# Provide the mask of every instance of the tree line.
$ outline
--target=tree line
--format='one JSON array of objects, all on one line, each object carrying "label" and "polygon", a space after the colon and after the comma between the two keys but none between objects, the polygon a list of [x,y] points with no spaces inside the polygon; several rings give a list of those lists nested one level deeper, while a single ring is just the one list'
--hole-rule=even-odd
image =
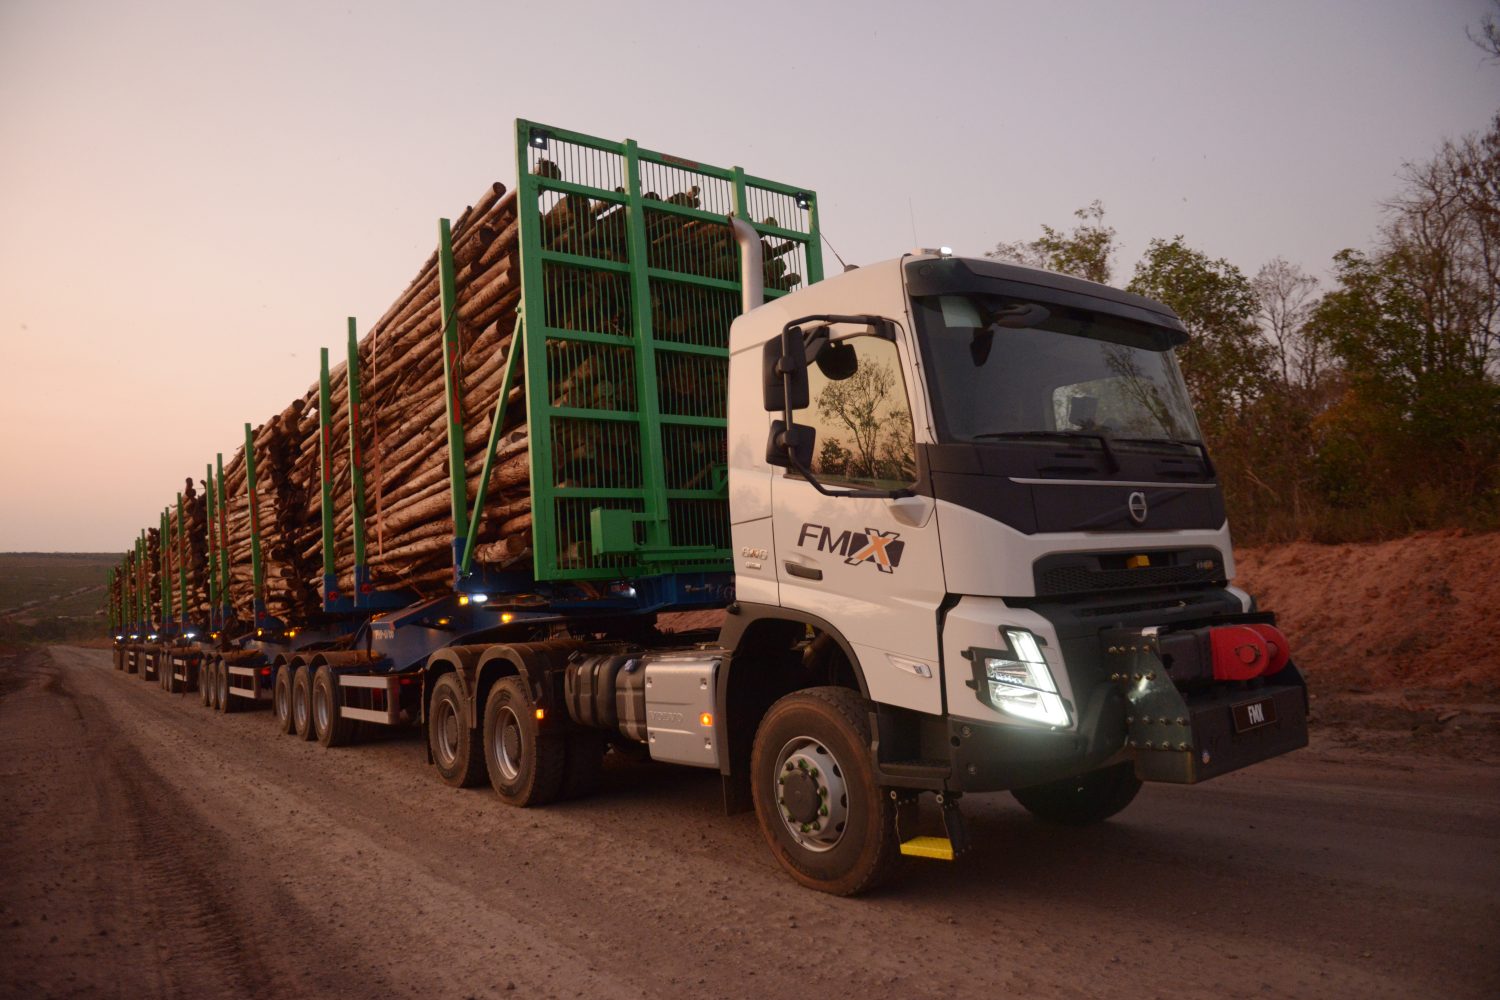
[{"label": "tree line", "polygon": [[[1192,336],[1178,357],[1219,473],[1237,540],[1246,543],[1307,539],[1328,542],[1371,540],[1452,526],[1500,528],[1500,118],[1498,113],[1485,132],[1444,142],[1429,160],[1404,166],[1397,194],[1384,204],[1382,222],[1371,247],[1342,249],[1331,261],[1331,285],[1278,256],[1250,275],[1225,259],[1213,259],[1180,236],[1152,239],[1125,287],[1173,307]],[[1043,226],[1039,239],[999,244],[988,254],[1112,284],[1119,244],[1100,201],[1075,212],[1072,230]]]}]

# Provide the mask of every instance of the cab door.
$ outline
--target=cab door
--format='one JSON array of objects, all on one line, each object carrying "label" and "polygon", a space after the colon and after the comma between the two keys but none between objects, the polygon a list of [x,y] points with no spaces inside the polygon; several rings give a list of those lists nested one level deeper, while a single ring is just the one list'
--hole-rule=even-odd
[{"label": "cab door", "polygon": [[[782,605],[824,619],[852,645],[873,701],[934,713],[942,710],[937,611],[945,592],[934,505],[931,497],[873,498],[823,495],[799,472],[777,471],[772,487],[776,569]],[[809,405],[794,414],[797,424],[814,429],[812,469],[819,482],[831,492],[854,489],[887,491],[912,487],[916,480],[916,451],[912,409],[897,343],[872,333],[839,342],[847,347],[838,363],[809,365]]]}]

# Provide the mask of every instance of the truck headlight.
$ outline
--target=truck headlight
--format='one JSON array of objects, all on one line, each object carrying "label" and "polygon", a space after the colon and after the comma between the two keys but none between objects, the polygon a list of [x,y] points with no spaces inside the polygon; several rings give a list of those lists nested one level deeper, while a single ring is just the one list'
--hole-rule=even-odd
[{"label": "truck headlight", "polygon": [[982,701],[1001,712],[1025,720],[1058,727],[1069,725],[1069,714],[1034,636],[1025,630],[1007,629],[1004,633],[1009,648],[1002,650],[974,649],[972,653],[976,676],[976,686]]}]

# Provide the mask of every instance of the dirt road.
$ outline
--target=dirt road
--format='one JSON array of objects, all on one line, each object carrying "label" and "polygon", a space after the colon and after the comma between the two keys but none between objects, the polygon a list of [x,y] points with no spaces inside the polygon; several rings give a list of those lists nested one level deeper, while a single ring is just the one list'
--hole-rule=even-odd
[{"label": "dirt road", "polygon": [[0,659],[0,996],[701,997],[1040,997],[1493,996],[1500,992],[1500,769],[1322,745],[1194,789],[1150,785],[1117,821],[1085,831],[1039,825],[1004,795],[965,800],[977,849],[958,864],[910,861],[894,886],[865,899],[841,900],[800,890],[774,866],[749,816],[723,817],[715,775],[613,759],[598,797],[534,812],[505,808],[486,790],[452,791],[432,776],[415,735],[333,751],[274,734],[266,712],[221,716],[110,667],[108,652],[57,648]]}]

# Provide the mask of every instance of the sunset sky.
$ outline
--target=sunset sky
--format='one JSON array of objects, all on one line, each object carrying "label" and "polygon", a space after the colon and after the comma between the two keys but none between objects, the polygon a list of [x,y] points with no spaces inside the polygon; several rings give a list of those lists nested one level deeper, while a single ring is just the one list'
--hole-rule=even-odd
[{"label": "sunset sky", "polygon": [[0,0],[0,550],[120,551],[218,451],[232,455],[246,420],[260,423],[315,380],[319,346],[341,346],[346,315],[368,326],[403,289],[434,246],[437,218],[457,215],[492,180],[513,184],[512,120],[525,117],[791,182],[819,191],[824,232],[847,261],[870,262],[939,242],[976,256],[1000,240],[1030,239],[1044,222],[1066,226],[1074,209],[1101,198],[1125,248],[1115,275],[1121,284],[1151,237],[1174,235],[1251,273],[1279,254],[1321,275],[1338,249],[1367,245],[1404,161],[1426,158],[1440,140],[1483,129],[1500,105],[1500,69],[1464,37],[1492,5],[1480,0],[1211,3],[680,3],[110,2]]}]

